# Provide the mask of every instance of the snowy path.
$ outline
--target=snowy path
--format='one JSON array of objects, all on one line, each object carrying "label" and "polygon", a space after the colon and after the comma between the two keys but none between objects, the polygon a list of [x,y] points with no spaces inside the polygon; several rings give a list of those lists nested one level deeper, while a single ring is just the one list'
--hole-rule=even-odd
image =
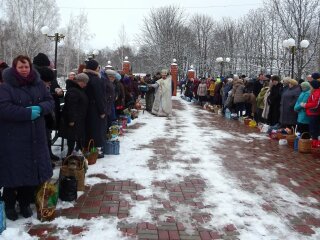
[{"label": "snowy path", "polygon": [[89,168],[86,181],[87,189],[75,203],[58,203],[58,217],[53,222],[40,224],[35,214],[31,220],[19,220],[14,223],[8,220],[8,228],[0,238],[9,239],[52,239],[134,239],[255,239],[320,239],[320,162],[310,156],[295,153],[286,147],[279,147],[277,143],[236,121],[224,119],[220,116],[210,113],[180,99],[174,98],[174,115],[170,118],[157,118],[147,113],[141,114],[133,123],[121,139],[120,156],[107,156]]}]

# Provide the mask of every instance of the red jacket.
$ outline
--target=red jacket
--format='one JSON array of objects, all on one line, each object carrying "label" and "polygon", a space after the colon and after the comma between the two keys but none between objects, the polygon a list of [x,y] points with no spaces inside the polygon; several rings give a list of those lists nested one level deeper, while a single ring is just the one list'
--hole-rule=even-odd
[{"label": "red jacket", "polygon": [[[320,106],[317,104],[319,104],[320,96],[320,89],[314,89],[312,93],[309,97],[305,106],[307,116],[316,116],[320,115]],[[315,111],[315,109],[318,105],[318,107]]]}]

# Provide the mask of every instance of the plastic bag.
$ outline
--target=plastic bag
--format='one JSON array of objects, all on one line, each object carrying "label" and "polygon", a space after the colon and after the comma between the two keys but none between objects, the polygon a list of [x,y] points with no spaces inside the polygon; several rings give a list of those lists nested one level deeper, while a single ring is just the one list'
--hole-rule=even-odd
[{"label": "plastic bag", "polygon": [[287,145],[288,143],[286,139],[280,139],[279,141],[279,145]]},{"label": "plastic bag", "polygon": [[0,193],[0,236],[1,234],[6,228],[6,223],[5,208],[4,201],[2,201],[1,192]]}]

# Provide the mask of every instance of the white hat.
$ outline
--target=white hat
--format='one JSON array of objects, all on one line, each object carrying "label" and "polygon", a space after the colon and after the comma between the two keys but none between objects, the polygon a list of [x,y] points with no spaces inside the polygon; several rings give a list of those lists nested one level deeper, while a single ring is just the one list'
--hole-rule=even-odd
[{"label": "white hat", "polygon": [[110,76],[116,76],[117,72],[113,70],[109,69],[105,71],[106,74]]}]

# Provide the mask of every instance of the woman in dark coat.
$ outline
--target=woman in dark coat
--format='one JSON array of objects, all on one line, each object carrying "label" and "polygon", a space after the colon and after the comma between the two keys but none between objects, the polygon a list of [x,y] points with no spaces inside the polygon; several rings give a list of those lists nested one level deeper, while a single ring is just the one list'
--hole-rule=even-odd
[{"label": "woman in dark coat", "polygon": [[[98,62],[91,58],[86,64],[86,69],[83,71],[89,76],[89,81],[87,85],[86,92],[89,101],[87,113],[86,124],[86,138],[88,143],[90,139],[94,139],[95,147],[101,148],[104,144],[106,134],[105,130],[106,122],[106,89],[104,81],[100,77],[99,70],[99,66]],[[98,157],[102,157],[101,155]]]},{"label": "woman in dark coat", "polygon": [[88,99],[86,94],[84,90],[89,80],[88,76],[84,73],[81,73],[76,76],[74,80],[66,80],[66,87],[67,91],[65,97],[65,102],[62,113],[63,119],[63,124],[62,133],[63,137],[67,139],[68,151],[67,156],[71,155],[75,147],[75,143],[77,143],[77,150],[81,150],[84,146],[85,142],[85,126],[88,104]]},{"label": "woman in dark coat", "polygon": [[290,79],[288,89],[282,93],[281,99],[280,110],[280,124],[284,127],[291,127],[297,124],[297,120],[298,116],[297,112],[294,111],[294,107],[297,100],[301,92],[301,89],[296,80],[292,79]]},{"label": "woman in dark coat", "polygon": [[271,77],[272,86],[270,92],[270,93],[267,99],[269,106],[268,121],[266,122],[272,126],[273,126],[279,123],[280,117],[280,104],[282,91],[283,87],[281,83],[280,82],[280,78],[277,76],[275,75]]},{"label": "woman in dark coat", "polygon": [[54,108],[54,103],[53,98],[38,74],[32,67],[30,59],[26,56],[20,55],[13,60],[12,68],[6,69],[3,74],[4,83],[0,85],[0,130],[1,134],[0,155],[0,186],[4,187],[3,194],[3,198],[5,202],[5,209],[7,218],[11,220],[16,220],[18,215],[15,209],[16,201],[19,201],[20,212],[24,218],[32,216],[32,211],[29,204],[33,201],[35,187],[50,179],[52,175],[52,170],[50,157],[46,137],[46,132],[44,115],[50,113]]}]

